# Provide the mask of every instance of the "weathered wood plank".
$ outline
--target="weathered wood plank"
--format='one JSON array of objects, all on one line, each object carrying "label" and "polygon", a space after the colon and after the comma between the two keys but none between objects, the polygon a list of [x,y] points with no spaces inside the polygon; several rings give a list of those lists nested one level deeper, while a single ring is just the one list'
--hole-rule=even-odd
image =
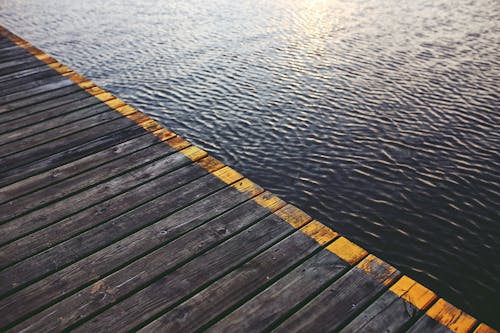
[{"label": "weathered wood plank", "polygon": [[390,289],[383,294],[372,304],[348,324],[341,332],[345,333],[364,332],[401,332],[408,322],[419,316],[423,310],[427,308],[436,298],[435,294],[426,288],[404,275],[400,280],[395,283]]},{"label": "weathered wood plank", "polygon": [[100,151],[108,148],[112,146],[147,133],[144,129],[138,126],[131,126],[107,133],[100,137],[80,145],[76,145],[72,148],[29,163],[0,173],[0,186],[4,186],[20,180],[73,161]]},{"label": "weathered wood plank", "polygon": [[[50,277],[36,284],[43,283],[43,292],[38,288],[29,287],[19,292],[16,298],[11,297],[5,302],[0,301],[0,313],[9,308],[17,308],[14,304],[20,304],[21,300],[32,300],[29,307],[43,305],[56,295],[66,292],[91,279],[95,282],[86,288],[39,313],[16,327],[15,330],[29,328],[28,331],[47,330],[60,330],[93,313],[153,279],[163,272],[188,261],[199,254],[229,238],[234,234],[254,223],[274,210],[280,208],[285,203],[268,197],[269,204],[267,209],[259,206],[253,201],[244,201],[261,191],[250,182],[245,183],[226,188],[190,206],[84,259],[80,264],[92,263],[91,272],[83,272],[75,267],[58,272],[59,278]],[[97,274],[103,276],[112,271],[112,267],[121,267],[125,262],[129,265],[99,281],[94,278]],[[7,314],[7,319],[19,317],[19,311],[26,311],[22,309]],[[116,286],[112,289],[102,288],[103,284]],[[140,273],[135,273],[136,279],[129,279],[134,270]],[[102,297],[105,292],[113,290],[108,296]],[[269,197],[268,193],[260,196]],[[216,205],[220,201],[222,205]]]},{"label": "weathered wood plank", "polygon": [[55,76],[44,80],[40,80],[44,83],[41,85],[36,85],[30,88],[17,91],[17,89],[13,88],[14,92],[6,95],[0,96],[0,104],[4,105],[15,101],[21,99],[34,95],[45,93],[62,88],[70,86],[75,86],[73,82],[66,78],[61,76]]},{"label": "weathered wood plank", "polygon": [[34,57],[33,56],[22,49],[21,50],[25,52],[19,52],[19,50],[16,51],[12,49],[8,50],[11,52],[9,52],[5,49],[7,51],[0,55],[0,63],[8,62],[10,61],[22,59],[31,59]]},{"label": "weathered wood plank", "polygon": [[142,329],[143,332],[193,332],[202,329],[210,322],[235,305],[267,285],[280,275],[287,271],[312,253],[320,248],[320,244],[302,232],[296,232],[232,272],[218,280],[205,289],[174,308]]},{"label": "weathered wood plank", "polygon": [[149,163],[163,156],[171,154],[176,151],[167,145],[161,144],[156,144],[147,147],[104,164],[98,168],[89,170],[52,185],[43,188],[37,191],[0,205],[0,221],[7,221],[17,216],[65,197],[71,194],[120,175],[139,166]]},{"label": "weathered wood plank", "polygon": [[29,57],[31,58],[16,59],[5,62],[0,63],[0,75],[3,75],[15,72],[21,70],[39,66],[43,64],[44,66],[45,64],[41,61],[39,60],[34,57]]},{"label": "weathered wood plank", "polygon": [[227,185],[210,174],[165,194],[146,203],[118,217],[78,235],[43,252],[22,261],[0,272],[0,295],[11,292],[61,268],[95,252],[120,239],[184,207],[189,205],[203,197],[220,189]]},{"label": "weathered wood plank", "polygon": [[206,330],[209,332],[234,332],[234,328],[236,327],[243,332],[259,332],[266,331],[274,323],[282,320],[284,316],[313,294],[325,288],[330,281],[335,279],[349,267],[347,263],[327,250],[322,250],[265,290],[260,293],[211,327]]},{"label": "weathered wood plank", "polygon": [[[20,52],[22,49],[25,53],[24,49],[21,48],[13,43],[10,45],[4,45],[7,47],[0,48],[0,54],[7,54],[12,51],[15,50],[15,51]],[[5,44],[3,40],[1,42],[0,40],[0,45],[1,45]]]},{"label": "weathered wood plank", "polygon": [[47,66],[47,64],[35,58],[31,58],[33,59],[25,60],[13,60],[3,64],[1,64],[6,66],[1,66],[0,71],[0,76],[11,74],[17,72],[28,69],[43,66]]},{"label": "weathered wood plank", "polygon": [[399,272],[394,268],[371,255],[369,256],[323,291],[309,303],[293,314],[274,330],[277,332],[313,332],[332,331],[341,326],[361,308],[370,301],[389,284],[399,276]]},{"label": "weathered wood plank", "polygon": [[20,57],[27,56],[34,57],[24,49],[19,47],[15,45],[13,45],[13,46],[0,49],[0,62],[4,62],[9,60],[12,57]]},{"label": "weathered wood plank", "polygon": [[271,215],[249,228],[204,254],[197,257],[188,263],[120,302],[75,329],[76,332],[130,330],[151,318],[156,314],[174,304],[203,286],[211,283],[265,250],[296,230],[275,215]]},{"label": "weathered wood plank", "polygon": [[87,117],[93,113],[91,107],[103,103],[93,96],[89,96],[78,100],[32,115],[19,119],[13,121],[0,127],[0,143],[6,143],[25,137],[43,132],[53,128],[68,124]]},{"label": "weathered wood plank", "polygon": [[0,76],[0,83],[4,84],[8,81],[14,80],[27,77],[27,76],[31,76],[36,77],[46,75],[50,75],[54,72],[53,69],[48,66],[40,66],[38,67],[37,67],[21,70],[17,72],[7,74]]},{"label": "weathered wood plank", "polygon": [[414,325],[409,328],[407,332],[411,333],[424,332],[449,333],[451,332],[456,333],[466,333],[473,329],[477,322],[474,318],[465,313],[444,300],[440,298]]},{"label": "weathered wood plank", "polygon": [[[1,146],[0,144],[0,158],[10,155],[17,152],[35,147],[45,143],[53,141],[57,139],[63,138],[71,134],[78,133],[95,126],[103,124],[123,117],[121,114],[112,110],[104,103],[99,103],[80,110],[79,111],[86,114],[86,117],[70,123],[68,124],[49,129],[40,133],[35,133],[31,135],[22,135],[14,140],[7,138]],[[4,135],[4,138],[12,135]]]},{"label": "weathered wood plank", "polygon": [[[16,100],[7,104],[0,105],[0,115],[3,119],[5,113],[11,113],[17,109],[24,107],[30,106],[30,108],[38,108],[41,106],[35,105],[42,102],[49,101],[74,92],[82,92],[81,88],[75,85],[71,85],[69,86],[47,92],[42,93],[34,95],[28,96],[24,98]],[[11,117],[10,119],[16,119]]]},{"label": "weathered wood plank", "polygon": [[[127,178],[115,178],[96,186],[91,187],[75,195],[70,196],[38,209],[32,212],[0,225],[2,245],[37,230],[47,227],[54,223],[64,219],[72,221],[76,220],[80,215],[88,213],[96,214],[106,212],[111,215],[111,211],[119,209],[127,209],[132,208],[147,200],[154,192],[158,195],[164,193],[162,188],[156,188],[152,185],[145,184],[135,191],[131,189],[165,172],[171,171],[177,167],[184,166],[188,161],[180,156],[173,156],[161,161],[167,161],[173,164],[164,169],[155,171],[153,176],[147,175],[147,171],[152,169],[147,166],[143,174],[144,178],[132,180],[131,178],[137,176],[134,171],[125,176]],[[121,206],[110,209],[108,203],[103,203],[99,206],[93,207],[91,211],[81,211],[119,194],[127,190],[131,191],[117,198],[113,199],[113,203]],[[160,185],[164,178],[157,178],[156,181]],[[34,251],[37,247],[37,243],[34,241],[32,245]],[[45,240],[39,240],[38,242],[45,243]],[[78,212],[78,215],[72,215]]]},{"label": "weathered wood plank", "polygon": [[119,131],[131,126],[138,127],[136,123],[129,119],[121,116],[120,118],[110,121],[58,139],[12,154],[2,158],[0,161],[0,174],[8,171],[44,158],[70,149],[74,147],[99,138],[103,136],[103,134],[113,131]]},{"label": "weathered wood plank", "polygon": [[[0,260],[2,268],[55,245],[92,227],[126,212],[155,197],[171,190],[174,184],[178,187],[204,175],[199,167],[177,170],[190,162],[187,158],[183,158],[182,154],[175,154],[162,159],[145,167],[92,188],[64,201],[70,203],[77,201],[86,201],[85,205],[91,205],[97,201],[110,198],[108,201],[102,202],[91,208],[77,213],[61,221],[0,248]],[[151,182],[148,173],[155,172],[159,175],[165,174]],[[8,230],[18,226],[23,226],[9,224]],[[93,216],[92,221],[87,218]],[[140,176],[146,176],[145,180]]]},{"label": "weathered wood plank", "polygon": [[[63,180],[94,168],[152,145],[159,143],[161,142],[156,136],[150,135],[143,135],[120,143],[90,155],[81,158],[69,163],[24,179],[3,187],[0,193],[0,204],[13,200],[18,197],[35,191],[39,189],[59,182]],[[183,140],[176,137],[176,141]]]},{"label": "weathered wood plank", "polygon": [[0,83],[0,104],[8,103],[10,99],[15,98],[16,94],[22,96],[22,92],[29,91],[35,88],[63,81],[69,81],[68,79],[62,76],[55,71],[48,71],[46,72],[40,72],[30,76],[26,77],[19,78],[5,82]]},{"label": "weathered wood plank", "polygon": [[[11,131],[16,128],[16,121],[24,121],[30,124],[36,123],[38,119],[31,120],[32,117],[43,117],[46,113],[50,118],[57,114],[57,111],[53,112],[52,110],[57,109],[62,113],[66,104],[75,103],[83,99],[89,98],[89,93],[80,89],[80,90],[71,89],[73,90],[65,94],[33,105],[28,105],[17,109],[12,112],[9,112],[0,114],[0,132]],[[41,122],[44,118],[38,118]]]}]

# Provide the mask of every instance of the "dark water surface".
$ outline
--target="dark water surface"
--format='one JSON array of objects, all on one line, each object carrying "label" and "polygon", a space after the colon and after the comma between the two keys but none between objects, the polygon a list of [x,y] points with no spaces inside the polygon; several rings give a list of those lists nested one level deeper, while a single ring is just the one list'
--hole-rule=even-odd
[{"label": "dark water surface", "polygon": [[496,0],[456,1],[447,0],[417,1],[375,0],[337,1],[278,0],[268,1],[125,1],[0,1],[0,23],[161,122],[251,178],[405,272],[470,313],[499,328],[500,324],[500,139],[499,128],[500,2]]}]

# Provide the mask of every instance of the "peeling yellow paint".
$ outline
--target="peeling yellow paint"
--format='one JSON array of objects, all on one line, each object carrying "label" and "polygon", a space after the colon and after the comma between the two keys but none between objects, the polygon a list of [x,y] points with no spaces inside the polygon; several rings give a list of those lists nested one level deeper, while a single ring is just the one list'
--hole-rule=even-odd
[{"label": "peeling yellow paint", "polygon": [[153,132],[152,132],[156,137],[162,141],[165,141],[175,137],[176,136],[175,133],[172,132],[164,128],[161,128],[157,130]]},{"label": "peeling yellow paint", "polygon": [[389,290],[396,294],[399,298],[400,297],[420,310],[426,309],[436,298],[436,294],[422,285],[405,275],[398,280]]},{"label": "peeling yellow paint", "polygon": [[231,187],[232,187],[238,190],[238,191],[246,194],[251,198],[263,192],[263,188],[246,178],[244,178],[231,185]]},{"label": "peeling yellow paint", "polygon": [[[182,138],[183,137],[176,136],[176,137],[171,139],[166,142],[168,145],[176,150],[181,151],[182,154],[182,150],[192,145],[190,143]],[[185,155],[190,153],[189,152],[189,151],[187,151]]]},{"label": "peeling yellow paint", "polygon": [[448,328],[453,332],[458,333],[464,333],[468,332],[473,327],[476,322],[474,318],[455,307],[441,298],[426,312],[426,315],[437,321]]},{"label": "peeling yellow paint", "polygon": [[327,227],[315,219],[304,226],[299,230],[313,239],[321,245],[325,245],[338,236],[338,233]]},{"label": "peeling yellow paint", "polygon": [[254,201],[262,207],[269,209],[272,213],[280,209],[286,205],[286,202],[281,199],[278,197],[267,191],[265,191],[265,192],[258,196],[253,199]]},{"label": "peeling yellow paint", "polygon": [[[226,166],[212,173],[212,174],[217,177],[222,181],[226,183],[227,184],[231,184],[243,178],[243,176],[232,168]],[[202,151],[201,148],[200,151]]]},{"label": "peeling yellow paint", "polygon": [[473,333],[497,333],[499,332],[489,326],[483,323],[481,323],[474,331]]},{"label": "peeling yellow paint", "polygon": [[216,159],[210,156],[208,156],[197,162],[198,165],[210,173],[212,173],[215,171],[220,169],[225,166],[223,163]]},{"label": "peeling yellow paint", "polygon": [[397,269],[373,255],[370,254],[355,267],[362,270],[366,273],[372,278],[376,280],[380,283],[386,285],[386,286],[393,282],[394,278],[393,274],[398,271]]},{"label": "peeling yellow paint", "polygon": [[343,237],[341,237],[335,241],[326,248],[329,251],[333,253],[348,263],[352,265],[356,263],[368,254],[367,251]]},{"label": "peeling yellow paint", "polygon": [[[195,146],[190,146],[180,151],[185,156],[193,161],[196,161],[202,158],[207,156],[207,153],[203,150]],[[186,142],[188,141],[183,141]]]},{"label": "peeling yellow paint", "polygon": [[282,219],[289,223],[293,227],[297,229],[301,228],[305,224],[313,219],[308,215],[296,207],[289,204],[274,213]]}]

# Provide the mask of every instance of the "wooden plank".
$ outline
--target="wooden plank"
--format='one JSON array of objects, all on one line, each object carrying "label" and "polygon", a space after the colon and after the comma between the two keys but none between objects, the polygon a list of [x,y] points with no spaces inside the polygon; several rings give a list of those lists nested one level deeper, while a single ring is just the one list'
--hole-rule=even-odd
[{"label": "wooden plank", "polygon": [[377,300],[361,313],[340,332],[351,333],[364,331],[369,332],[401,332],[409,322],[416,318],[437,298],[433,292],[406,276],[402,276],[390,289],[380,296]]},{"label": "wooden plank", "polygon": [[23,70],[37,67],[42,66],[46,66],[47,64],[35,58],[34,58],[30,60],[25,60],[23,61],[22,59],[14,60],[4,63],[0,65],[0,76],[17,72]]},{"label": "wooden plank", "polygon": [[207,328],[207,332],[233,332],[235,327],[244,332],[260,332],[268,330],[271,325],[284,319],[284,316],[311,296],[323,289],[332,281],[342,274],[349,266],[346,262],[341,259],[327,250],[322,250],[279,280],[268,288],[260,293],[237,309],[232,312],[211,327]]},{"label": "wooden plank", "polygon": [[4,84],[8,81],[15,80],[21,78],[22,78],[33,75],[33,77],[37,77],[41,75],[46,75],[54,72],[53,69],[48,66],[40,66],[38,67],[37,67],[21,70],[20,71],[0,76],[0,83]]},{"label": "wooden plank", "polygon": [[137,124],[128,118],[122,117],[67,136],[18,152],[2,158],[0,162],[0,174],[8,171],[44,158],[70,149],[74,147],[99,138],[103,136],[103,134],[113,131],[119,131],[131,126],[137,127]]},{"label": "wooden plank", "polygon": [[16,56],[27,56],[34,57],[24,49],[18,46],[13,46],[0,49],[0,62],[4,62],[11,57]]},{"label": "wooden plank", "polygon": [[[32,115],[19,119],[13,121],[0,127],[0,142],[5,143],[28,136],[32,135],[82,119],[88,116],[89,107],[103,103],[93,96],[89,96],[78,100]],[[3,134],[1,129],[5,129]]]},{"label": "wooden plank", "polygon": [[108,148],[112,146],[147,133],[144,129],[138,126],[132,126],[108,133],[98,138],[82,144],[76,145],[72,148],[49,156],[22,166],[0,173],[0,186],[4,186],[20,180],[73,161]]},{"label": "wooden plank", "polygon": [[[160,160],[154,166],[150,165],[99,185],[64,201],[70,203],[77,201],[86,201],[85,205],[91,205],[99,200],[109,199],[81,212],[75,214],[45,228],[0,248],[0,263],[1,268],[26,258],[74,236],[90,228],[138,206],[155,197],[171,190],[173,185],[179,187],[205,174],[197,167],[178,170],[177,169],[191,162],[181,154],[175,154]],[[142,179],[142,175],[149,177],[148,172],[156,171],[158,175],[164,175],[153,182],[147,182],[152,179]],[[9,224],[7,230],[14,229],[16,225]],[[87,218],[93,216],[92,221]],[[177,178],[181,175],[185,178]],[[25,233],[26,228],[22,228]]]},{"label": "wooden plank", "polygon": [[13,60],[24,59],[31,59],[34,57],[33,56],[21,48],[5,48],[0,50],[0,63],[3,63],[8,62]]},{"label": "wooden plank", "polygon": [[453,306],[449,303],[442,299],[439,299],[414,325],[409,328],[407,332],[411,333],[422,332],[428,332],[447,333],[451,332],[456,333],[466,333],[473,329],[477,322],[474,318]]},{"label": "wooden plank", "polygon": [[14,78],[8,80],[0,81],[0,91],[2,91],[3,95],[7,95],[20,89],[19,86],[26,85],[28,82],[39,81],[50,78],[53,78],[60,74],[52,70],[42,71],[36,72],[28,76],[24,76],[20,77],[10,76]]},{"label": "wooden plank", "polygon": [[[167,161],[173,164],[164,169],[155,171],[155,176],[146,176],[147,171],[152,168],[145,167],[146,172],[142,174],[145,178],[140,179],[130,180],[130,176],[135,177],[136,174],[134,170],[126,176],[128,179],[124,178],[112,179],[100,185],[91,187],[77,195],[70,196],[38,209],[32,212],[0,225],[0,235],[1,243],[4,244],[9,242],[64,219],[76,220],[78,216],[86,213],[101,214],[105,211],[111,213],[107,203],[97,207],[92,208],[92,212],[86,211],[78,213],[79,215],[72,215],[77,212],[81,211],[119,194],[124,191],[128,190],[132,191],[116,199],[112,202],[121,206],[116,208],[126,209],[131,208],[143,202],[149,198],[148,194],[156,188],[148,189],[149,185],[145,185],[138,189],[139,194],[137,194],[131,189],[155,177],[160,173],[170,171],[189,162],[180,156],[173,156],[161,161]],[[37,247],[37,242],[33,241],[32,246],[34,251]],[[162,193],[163,189],[157,189],[158,195]],[[155,180],[160,183],[164,180],[160,178]],[[134,201],[128,202],[122,198],[127,198]],[[44,243],[44,239],[38,241]],[[120,184],[120,180],[125,181]]]},{"label": "wooden plank", "polygon": [[[68,178],[124,156],[128,155],[134,152],[155,144],[160,143],[160,141],[156,136],[150,135],[142,135],[120,143],[90,155],[81,158],[77,160],[19,181],[3,187],[0,193],[0,204],[13,200],[18,197],[31,193],[50,184],[54,184]],[[175,135],[172,132],[172,137]]]},{"label": "wooden plank", "polygon": [[26,59],[24,60],[29,60],[33,58],[34,57],[30,54],[25,52],[23,53],[19,53],[15,54],[13,51],[10,55],[7,55],[0,59],[0,63],[8,62],[12,61]]},{"label": "wooden plank", "polygon": [[185,297],[206,285],[223,276],[265,250],[296,230],[275,215],[271,215],[223,243],[156,281],[96,316],[75,329],[75,332],[91,331],[95,330],[102,331],[130,330],[153,317],[160,312],[180,301]]},{"label": "wooden plank", "polygon": [[[57,109],[62,112],[61,108],[65,108],[65,105],[71,103],[75,103],[83,99],[89,98],[89,94],[85,91],[72,89],[73,90],[64,95],[58,96],[52,99],[40,102],[34,105],[28,105],[17,109],[11,112],[0,114],[0,132],[10,131],[17,127],[15,121],[23,121],[28,122],[29,125],[37,122],[37,118],[31,120],[32,117],[43,117],[46,113],[49,117],[53,117],[56,113],[52,112],[52,110]],[[39,119],[38,121],[42,121],[44,118]]]},{"label": "wooden plank", "polygon": [[307,304],[288,318],[275,329],[276,332],[318,332],[335,330],[341,326],[374,298],[380,292],[386,288],[386,286],[399,276],[399,272],[394,268],[371,255],[369,255],[355,267],[336,281]]},{"label": "wooden plank", "polygon": [[[1,89],[0,92],[0,104],[4,104],[16,99],[20,98],[15,96],[23,96],[25,92],[31,91],[35,88],[40,88],[44,86],[50,89],[51,85],[57,83],[64,82],[69,85],[68,81],[72,83],[71,81],[54,71],[47,72],[42,72],[37,75],[44,75],[40,78],[36,79],[32,76],[21,78],[15,80],[11,80],[0,84]],[[38,91],[42,89],[36,90]]]},{"label": "wooden plank", "polygon": [[32,87],[28,89],[14,92],[8,95],[0,96],[0,104],[4,105],[15,101],[21,99],[34,95],[45,93],[62,88],[69,86],[74,86],[75,84],[67,78],[61,76],[57,77],[58,76],[47,79],[43,81],[47,82],[41,85]]},{"label": "wooden plank", "polygon": [[15,47],[15,48],[20,47],[16,45],[11,41],[7,39],[5,39],[0,41],[0,50],[5,49],[9,49]]},{"label": "wooden plank", "polygon": [[[5,47],[1,48],[0,49],[0,54],[8,53],[14,50],[18,52],[21,50],[25,50],[13,43],[10,45],[5,45]],[[5,43],[2,41],[0,41],[0,45],[2,45]]]},{"label": "wooden plank", "polygon": [[[25,97],[25,98],[14,101],[7,104],[0,105],[0,117],[7,117],[4,113],[15,111],[17,111],[16,109],[22,108],[28,106],[31,108],[35,108],[39,106],[32,106],[43,102],[48,101],[75,92],[80,92],[83,90],[81,88],[75,85],[71,85],[69,86],[47,92],[42,93]],[[9,118],[13,120],[13,117]]]},{"label": "wooden plank", "polygon": [[138,230],[147,226],[179,209],[189,205],[203,197],[220,189],[226,185],[217,178],[210,174],[165,194],[119,216],[51,248],[46,251],[22,261],[0,272],[0,295],[12,292],[86,256],[117,241]]},{"label": "wooden plank", "polygon": [[264,288],[285,272],[298,264],[308,256],[320,248],[320,244],[302,232],[296,232],[232,272],[218,280],[208,287],[166,313],[142,329],[143,332],[192,332],[205,329],[208,323],[215,321],[225,312],[237,304],[242,302],[260,289]]},{"label": "wooden plank", "polygon": [[174,153],[174,149],[164,144],[155,144],[129,154],[104,164],[98,168],[89,170],[52,185],[50,185],[39,190],[0,205],[0,221],[7,221],[19,215],[24,214],[39,207],[46,205],[74,193],[120,175],[139,166],[147,164],[160,158],[160,157]]},{"label": "wooden plank", "polygon": [[40,66],[41,64],[46,65],[41,61],[36,58],[32,57],[31,58],[21,59],[16,59],[1,63],[0,64],[0,75],[4,75],[7,74],[24,69]]},{"label": "wooden plank", "polygon": [[80,110],[78,111],[87,115],[84,118],[64,125],[49,129],[40,133],[35,133],[31,135],[23,135],[22,132],[18,138],[12,139],[9,137],[16,136],[11,133],[3,136],[5,139],[4,144],[0,144],[0,158],[16,153],[20,151],[32,148],[54,140],[66,137],[69,135],[81,132],[85,130],[123,117],[121,114],[112,110],[104,103],[99,103]]},{"label": "wooden plank", "polygon": [[[283,205],[282,201],[268,198],[269,206],[265,208],[259,206],[253,201],[245,201],[262,190],[250,182],[245,182],[224,189],[120,241],[83,260],[78,267],[69,268],[57,273],[58,279],[52,276],[37,283],[38,288],[29,287],[10,297],[4,301],[0,301],[0,313],[8,312],[6,320],[11,321],[27,311],[14,305],[26,303],[30,299],[28,309],[42,306],[56,296],[67,292],[79,285],[91,280],[93,284],[46,309],[16,327],[15,330],[28,328],[29,331],[46,330],[60,330],[91,314],[124,295],[153,279],[159,274],[188,261],[232,236]],[[96,273],[103,277],[115,267],[121,267],[124,263],[128,265],[101,280],[95,279]],[[77,269],[86,263],[93,263],[91,273]],[[136,279],[129,279],[134,270],[141,270]],[[112,289],[102,288],[104,283],[108,285],[118,285]],[[107,291],[114,291],[106,297],[101,297]],[[215,205],[219,200],[223,205]],[[43,282],[43,292],[39,287]],[[7,310],[15,308],[14,313]],[[261,196],[269,197],[269,193]],[[4,326],[1,318],[0,326]]]}]

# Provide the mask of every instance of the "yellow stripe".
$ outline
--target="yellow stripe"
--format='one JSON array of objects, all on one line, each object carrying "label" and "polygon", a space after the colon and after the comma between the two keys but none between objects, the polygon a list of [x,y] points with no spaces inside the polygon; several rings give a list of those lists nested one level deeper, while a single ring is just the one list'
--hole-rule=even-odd
[{"label": "yellow stripe", "polygon": [[240,180],[230,186],[236,189],[240,192],[245,194],[250,198],[251,198],[263,192],[264,192],[263,188],[246,178]]},{"label": "yellow stripe", "polygon": [[359,264],[355,267],[362,270],[380,283],[386,285],[386,286],[393,282],[394,278],[392,276],[397,270],[392,266],[386,263],[370,253],[366,258],[359,263]]},{"label": "yellow stripe", "polygon": [[[106,104],[113,109],[136,123],[144,129],[152,133],[159,139],[197,163],[201,167],[233,187],[252,196],[258,194],[252,200],[277,215],[292,226],[309,236],[322,246],[339,236],[336,232],[316,221],[297,208],[285,202],[267,191],[260,193],[262,189],[251,181],[244,179],[242,175],[213,158],[208,156],[206,152],[188,142],[155,121],[96,85],[86,78],[60,63],[49,55],[4,28],[0,25],[0,35],[7,37],[18,46],[22,48],[77,85]],[[389,273],[394,268],[372,255],[368,256],[367,251],[343,237],[339,238],[325,248],[351,265],[355,264],[365,257],[364,261],[360,262],[357,267],[367,272],[371,272],[374,265],[385,265]],[[404,275],[391,289],[397,295],[419,308],[425,308],[436,297],[434,293]],[[447,327],[455,332],[461,332],[463,327],[472,327],[474,319],[440,299],[428,312],[431,317],[447,322],[450,317],[458,319]],[[496,331],[482,324],[474,331],[479,333]],[[388,284],[388,279],[381,279],[381,283]],[[457,310],[461,315],[453,317]],[[446,303],[450,306],[442,306]]]},{"label": "yellow stripe", "polygon": [[299,230],[313,239],[321,245],[325,245],[338,236],[338,234],[329,228],[325,226],[319,222],[315,220],[313,220],[300,229]]},{"label": "yellow stripe", "polygon": [[498,333],[498,332],[489,326],[483,323],[481,323],[474,331],[473,333]]},{"label": "yellow stripe", "polygon": [[403,299],[409,303],[415,306],[417,309],[422,310],[426,309],[436,298],[436,294],[431,291],[407,276],[402,276],[389,290],[394,293],[399,297]]},{"label": "yellow stripe", "polygon": [[364,257],[368,254],[367,251],[343,237],[341,237],[325,248],[351,265],[355,264]]},{"label": "yellow stripe", "polygon": [[231,168],[226,166],[219,170],[213,172],[212,174],[217,177],[222,181],[226,183],[227,184],[231,184],[238,180],[243,178],[243,176]]},{"label": "yellow stripe", "polygon": [[280,209],[286,205],[286,202],[271,193],[267,191],[253,199],[257,204],[264,208],[270,209],[269,210],[273,213]]},{"label": "yellow stripe", "polygon": [[293,227],[297,229],[301,228],[305,223],[309,222],[312,218],[296,207],[289,204],[274,213],[282,219],[287,222]]},{"label": "yellow stripe", "polygon": [[465,333],[470,331],[476,322],[474,318],[455,307],[441,298],[426,312],[426,315],[437,321],[441,324],[446,327],[453,332],[458,333]]}]

